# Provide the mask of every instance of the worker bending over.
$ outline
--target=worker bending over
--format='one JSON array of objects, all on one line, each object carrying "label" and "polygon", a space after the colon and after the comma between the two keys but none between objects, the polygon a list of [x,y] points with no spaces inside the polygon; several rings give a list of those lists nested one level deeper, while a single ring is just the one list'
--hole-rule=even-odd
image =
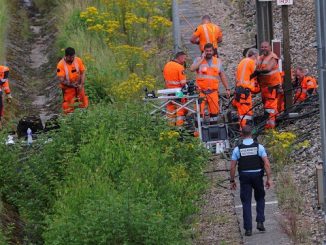
[{"label": "worker bending over", "polygon": [[76,105],[77,104],[79,108],[88,108],[88,98],[85,94],[84,83],[85,85],[85,67],[81,59],[75,56],[75,50],[69,46],[65,51],[65,58],[61,59],[57,66],[57,76],[59,80],[61,88],[63,92],[63,100],[62,107],[65,114],[73,112]]},{"label": "worker bending over", "polygon": [[213,44],[214,51],[214,55],[217,55],[217,51],[218,45],[222,41],[222,37],[223,35],[221,30],[220,27],[215,24],[212,23],[210,17],[206,15],[202,17],[202,24],[197,27],[190,40],[191,43],[199,45],[201,52],[203,52],[205,44],[209,43]]},{"label": "worker bending over", "polygon": [[204,116],[206,104],[208,105],[208,111],[210,115],[210,121],[214,122],[217,120],[217,116],[219,112],[219,76],[224,86],[228,97],[230,96],[230,90],[228,86],[228,82],[222,65],[222,61],[217,57],[213,56],[214,52],[213,44],[209,43],[204,45],[204,51],[201,57],[196,58],[194,62],[191,66],[190,70],[197,73],[196,80],[197,86],[200,92],[200,96],[203,100],[200,106],[200,111],[202,116]]},{"label": "worker bending over", "polygon": [[295,95],[294,102],[302,102],[308,98],[310,96],[317,93],[317,89],[318,87],[316,79],[310,76],[306,76],[304,69],[300,67],[298,67],[295,72],[296,76],[295,85]]},{"label": "worker bending over", "polygon": [[240,127],[243,128],[243,126],[252,124],[253,117],[252,102],[252,93],[257,93],[261,91],[258,84],[256,78],[251,78],[251,76],[254,72],[256,68],[256,64],[259,57],[259,51],[256,49],[249,49],[247,53],[247,57],[241,60],[241,61],[237,67],[236,74],[236,80],[235,95],[232,104],[237,109],[239,117]]},{"label": "worker bending over", "polygon": [[[173,60],[169,61],[164,67],[163,71],[163,75],[165,80],[165,88],[169,89],[176,88],[182,88],[186,83],[185,67],[186,55],[184,52],[178,52]],[[175,103],[168,103],[166,108],[167,112],[167,116],[171,125],[180,126],[184,124],[185,117],[187,110],[183,108],[179,109]],[[186,101],[185,97],[178,102],[185,103]]]},{"label": "worker bending over", "polygon": [[271,45],[267,42],[263,42],[261,45],[261,54],[262,54],[259,58],[255,75],[259,75],[257,77],[259,84],[261,88],[261,94],[265,112],[268,116],[267,123],[266,121],[265,128],[268,129],[275,128],[276,124],[276,116],[278,113],[278,95],[283,92],[281,84],[282,80],[279,68],[277,55],[271,51]]},{"label": "worker bending over", "polygon": [[6,98],[8,103],[11,103],[12,101],[11,91],[9,85],[9,78],[8,80],[9,74],[9,68],[5,66],[0,66],[0,128],[2,128],[2,119],[4,115],[4,94],[6,94],[7,98]]}]

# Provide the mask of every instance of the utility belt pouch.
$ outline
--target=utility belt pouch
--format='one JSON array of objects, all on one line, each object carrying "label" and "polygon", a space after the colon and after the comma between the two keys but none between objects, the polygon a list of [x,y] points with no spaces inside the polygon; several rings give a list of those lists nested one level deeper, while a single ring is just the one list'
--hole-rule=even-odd
[{"label": "utility belt pouch", "polygon": [[241,101],[239,100],[247,100],[250,95],[250,90],[248,88],[244,88],[240,86],[241,87],[236,87],[235,90],[235,100],[239,102]]},{"label": "utility belt pouch", "polygon": [[213,93],[215,90],[207,89],[209,90],[202,90],[201,92],[206,95]]}]

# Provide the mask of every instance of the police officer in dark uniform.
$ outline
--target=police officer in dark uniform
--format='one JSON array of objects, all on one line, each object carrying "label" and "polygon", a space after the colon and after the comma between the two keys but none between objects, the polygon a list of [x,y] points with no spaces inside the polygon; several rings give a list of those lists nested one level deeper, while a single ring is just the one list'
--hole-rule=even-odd
[{"label": "police officer in dark uniform", "polygon": [[252,216],[251,211],[252,189],[254,190],[254,196],[257,204],[256,208],[257,216],[256,215],[257,229],[260,231],[265,231],[264,223],[265,219],[264,213],[265,205],[265,193],[263,180],[264,170],[266,173],[267,177],[265,185],[268,190],[272,184],[270,163],[264,147],[256,142],[252,139],[252,130],[250,126],[243,126],[242,132],[243,142],[233,150],[231,161],[230,179],[231,189],[236,190],[236,184],[235,179],[236,165],[238,164],[239,177],[240,183],[240,197],[243,208],[243,213],[245,236],[252,236]]}]

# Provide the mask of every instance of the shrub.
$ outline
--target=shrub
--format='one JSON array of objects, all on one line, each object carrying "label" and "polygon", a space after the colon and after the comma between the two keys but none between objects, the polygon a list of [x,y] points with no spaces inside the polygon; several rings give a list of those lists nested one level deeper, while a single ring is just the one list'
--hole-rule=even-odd
[{"label": "shrub", "polygon": [[[202,168],[206,158],[206,151],[199,146],[197,141],[191,138],[184,139],[181,143],[179,134],[171,132],[161,121],[153,120],[136,106],[126,106],[123,113],[119,110],[107,110],[102,106],[86,114],[86,122],[93,122],[85,129],[79,128],[83,131],[82,144],[77,154],[71,158],[67,171],[68,175],[64,186],[59,189],[59,196],[54,206],[53,213],[48,219],[49,228],[44,235],[47,244],[161,244],[186,243],[186,227],[184,223],[185,219],[196,210],[194,203],[204,186]],[[74,121],[67,124],[78,125],[83,118],[74,117]],[[168,138],[164,136],[170,134],[175,136]],[[128,119],[133,117],[132,124]]]}]

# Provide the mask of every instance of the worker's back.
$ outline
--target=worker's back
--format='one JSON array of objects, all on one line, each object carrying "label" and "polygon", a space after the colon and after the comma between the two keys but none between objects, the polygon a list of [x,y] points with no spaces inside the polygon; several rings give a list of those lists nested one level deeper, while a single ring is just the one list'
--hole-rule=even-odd
[{"label": "worker's back", "polygon": [[243,59],[242,59],[237,68],[236,73],[236,86],[240,86],[246,88],[248,88],[252,90],[254,86],[254,82],[251,81],[250,76],[254,73],[256,65],[254,60],[249,58],[245,58]]},{"label": "worker's back", "polygon": [[163,70],[163,74],[165,81],[165,87],[168,88],[178,88],[182,87],[182,81],[183,83],[186,79],[185,70],[184,66],[175,61],[171,60],[173,61],[170,61],[165,65]]},{"label": "worker's back", "polygon": [[210,43],[212,43],[215,49],[219,48],[218,47],[218,39],[221,38],[222,38],[222,32],[219,26],[216,25],[212,23],[206,23],[208,24],[203,24],[199,25],[194,33],[195,36],[199,38],[199,46],[201,51],[205,50],[204,49],[205,44]]}]

